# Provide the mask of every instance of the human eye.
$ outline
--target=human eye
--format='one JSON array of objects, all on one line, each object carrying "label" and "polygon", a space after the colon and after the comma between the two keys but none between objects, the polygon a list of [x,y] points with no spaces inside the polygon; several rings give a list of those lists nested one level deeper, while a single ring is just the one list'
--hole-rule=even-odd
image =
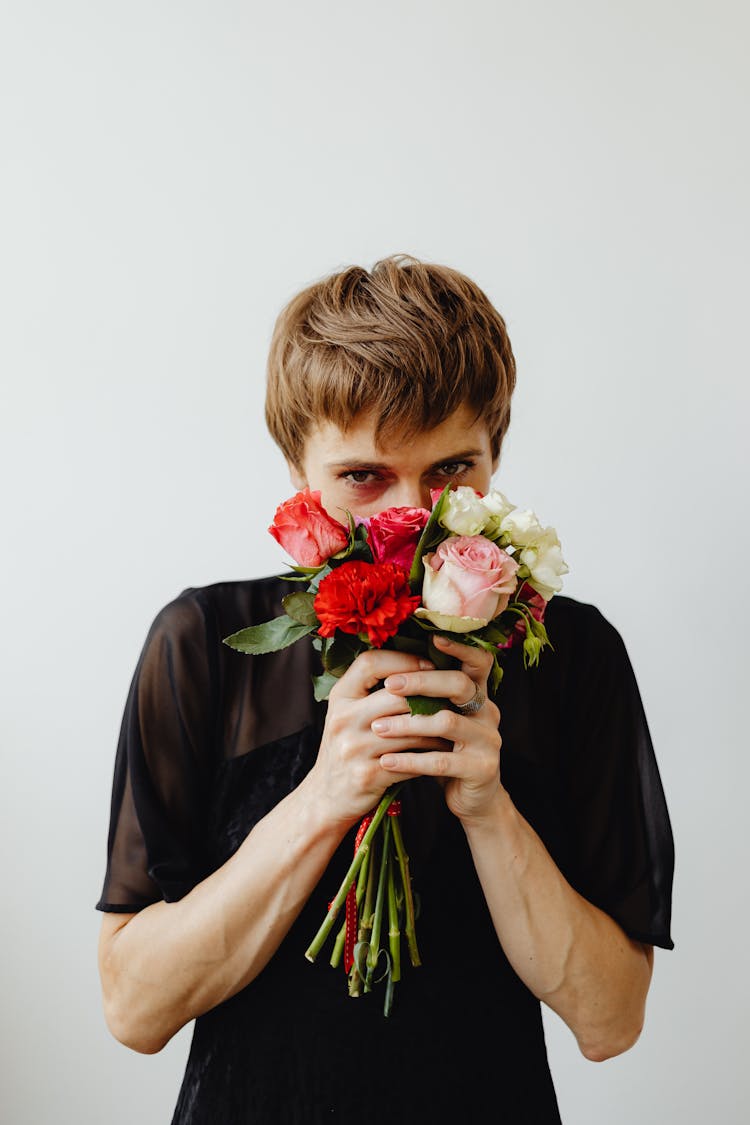
[{"label": "human eye", "polygon": [[339,474],[339,479],[344,481],[349,485],[356,488],[363,487],[375,484],[379,479],[377,474],[371,470],[367,469],[356,469],[354,470],[346,470]]},{"label": "human eye", "polygon": [[463,461],[447,461],[435,467],[435,476],[446,478],[453,478],[461,476],[468,472],[475,467],[475,462],[470,460]]}]

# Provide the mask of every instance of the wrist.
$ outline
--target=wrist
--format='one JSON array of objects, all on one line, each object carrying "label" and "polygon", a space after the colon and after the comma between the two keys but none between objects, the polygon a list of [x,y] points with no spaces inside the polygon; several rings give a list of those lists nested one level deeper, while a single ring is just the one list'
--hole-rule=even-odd
[{"label": "wrist", "polygon": [[295,799],[307,824],[309,831],[315,836],[321,838],[331,838],[339,842],[358,820],[357,816],[346,816],[331,798],[329,788],[323,779],[318,777],[313,768],[289,796]]},{"label": "wrist", "polygon": [[518,838],[520,824],[519,815],[507,790],[499,783],[495,791],[479,812],[461,818],[461,823],[469,839],[482,837],[488,835],[500,835],[504,841],[511,843]]}]

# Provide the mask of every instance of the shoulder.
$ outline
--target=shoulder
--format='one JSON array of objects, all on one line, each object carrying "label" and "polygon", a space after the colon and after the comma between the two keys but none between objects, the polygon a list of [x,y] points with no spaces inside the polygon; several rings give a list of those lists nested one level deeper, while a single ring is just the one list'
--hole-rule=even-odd
[{"label": "shoulder", "polygon": [[559,691],[566,707],[576,698],[601,691],[604,684],[630,675],[630,661],[620,630],[605,612],[594,603],[556,593],[547,604],[544,620],[550,647],[542,652],[536,678],[545,689]]},{"label": "shoulder", "polygon": [[610,618],[595,604],[557,593],[547,604],[544,621],[551,641],[557,651],[567,656],[575,650],[579,655],[585,650],[592,650],[601,652],[620,651],[624,646],[621,633]]},{"label": "shoulder", "polygon": [[290,585],[278,576],[266,576],[250,579],[221,581],[206,585],[186,587],[157,611],[150,632],[167,634],[173,637],[188,637],[214,628],[229,633],[246,626],[264,621],[283,612],[282,597],[290,591]]}]

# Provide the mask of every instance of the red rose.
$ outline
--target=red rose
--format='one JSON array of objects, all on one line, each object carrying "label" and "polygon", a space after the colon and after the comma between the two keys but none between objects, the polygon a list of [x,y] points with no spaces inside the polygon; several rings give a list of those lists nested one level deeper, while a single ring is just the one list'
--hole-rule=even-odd
[{"label": "red rose", "polygon": [[268,530],[273,537],[299,565],[306,567],[318,567],[347,546],[349,539],[348,529],[329,515],[320,503],[321,492],[306,488],[281,504],[277,509],[272,523]]},{"label": "red rose", "polygon": [[338,566],[320,582],[314,602],[314,609],[320,623],[318,634],[323,637],[333,636],[336,631],[352,634],[366,633],[372,646],[378,648],[397,633],[400,624],[410,616],[420,603],[419,595],[412,595],[406,571],[393,564],[350,561]]},{"label": "red rose", "polygon": [[430,512],[422,508],[402,507],[390,507],[364,521],[368,530],[368,540],[375,562],[391,562],[407,571],[410,570],[419,538],[430,516]]}]

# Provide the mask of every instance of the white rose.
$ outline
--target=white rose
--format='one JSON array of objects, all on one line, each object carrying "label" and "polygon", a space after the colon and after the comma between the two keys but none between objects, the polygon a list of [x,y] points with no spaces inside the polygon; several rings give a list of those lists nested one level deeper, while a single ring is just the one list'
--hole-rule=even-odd
[{"label": "white rose", "polygon": [[528,567],[530,573],[529,584],[547,601],[562,588],[562,575],[568,573],[569,569],[562,555],[561,545],[554,528],[543,528],[543,534],[536,543],[523,548],[518,555],[520,562]]},{"label": "white rose", "polygon": [[547,529],[542,526],[534,512],[530,510],[524,510],[515,508],[501,520],[500,529],[504,537],[515,546],[520,547],[531,546],[541,541],[544,537]]},{"label": "white rose", "polygon": [[459,486],[447,494],[439,522],[445,529],[454,534],[462,536],[473,536],[481,533],[488,519],[488,512],[484,505],[483,500],[470,486]]},{"label": "white rose", "polygon": [[489,517],[482,532],[489,537],[493,538],[501,533],[501,523],[516,507],[502,492],[496,489],[492,489],[481,499]]}]

